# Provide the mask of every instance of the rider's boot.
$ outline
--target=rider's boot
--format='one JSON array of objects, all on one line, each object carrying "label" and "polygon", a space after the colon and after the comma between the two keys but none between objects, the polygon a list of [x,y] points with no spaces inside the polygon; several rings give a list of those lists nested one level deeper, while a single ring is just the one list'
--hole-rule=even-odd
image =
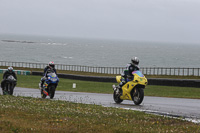
[{"label": "rider's boot", "polygon": [[41,83],[41,89],[43,89],[43,83]]},{"label": "rider's boot", "polygon": [[42,77],[39,85],[40,89],[44,89],[44,87],[43,87],[46,77]]},{"label": "rider's boot", "polygon": [[124,78],[123,78],[121,82],[120,82],[118,86],[112,85],[114,92],[115,90],[117,94],[121,94],[119,93],[122,92],[122,88],[125,83],[126,85],[126,82]]},{"label": "rider's boot", "polygon": [[43,84],[45,83],[41,81],[39,84],[40,91],[41,90],[43,89]]}]

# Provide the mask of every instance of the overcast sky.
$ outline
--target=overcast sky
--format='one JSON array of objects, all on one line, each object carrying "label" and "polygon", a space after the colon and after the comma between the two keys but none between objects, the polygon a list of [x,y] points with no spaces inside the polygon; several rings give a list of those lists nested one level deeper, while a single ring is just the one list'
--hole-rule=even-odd
[{"label": "overcast sky", "polygon": [[178,42],[189,43],[200,43],[200,0],[0,0],[0,33],[30,34],[31,35],[47,35],[71,37],[94,38],[119,39],[131,40],[148,41]]}]

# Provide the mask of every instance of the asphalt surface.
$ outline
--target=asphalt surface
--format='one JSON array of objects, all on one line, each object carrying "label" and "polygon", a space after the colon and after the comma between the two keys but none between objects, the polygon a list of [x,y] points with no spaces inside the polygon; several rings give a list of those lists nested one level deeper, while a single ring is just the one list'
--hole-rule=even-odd
[{"label": "asphalt surface", "polygon": [[[113,95],[111,94],[88,93],[74,92],[60,91],[56,91],[54,99],[57,100],[62,100],[74,102],[79,103],[92,104],[101,105],[107,107],[115,107],[128,109],[133,110],[137,110],[155,114],[168,116],[185,118],[193,121],[199,123],[200,121],[200,99],[194,99],[174,98],[154,97],[149,96],[145,96],[143,101],[141,105],[136,105],[131,101],[125,100],[120,104],[116,104],[113,99]],[[41,98],[40,92],[39,89],[33,89],[16,87],[14,90],[14,95],[17,96],[21,96],[32,97]],[[2,90],[0,93],[2,94]]]}]

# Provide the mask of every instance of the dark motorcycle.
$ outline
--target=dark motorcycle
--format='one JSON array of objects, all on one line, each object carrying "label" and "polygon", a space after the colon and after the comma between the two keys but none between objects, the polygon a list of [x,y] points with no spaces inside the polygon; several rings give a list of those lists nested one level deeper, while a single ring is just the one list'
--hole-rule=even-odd
[{"label": "dark motorcycle", "polygon": [[2,87],[3,95],[10,94],[8,95],[13,95],[14,88],[16,85],[17,80],[11,75],[6,78],[8,79],[4,79],[6,80],[3,82],[5,82],[3,88]]},{"label": "dark motorcycle", "polygon": [[49,99],[53,99],[54,95],[55,95],[55,91],[59,81],[58,75],[57,77],[56,73],[52,72],[47,74],[47,78],[46,78],[42,88],[40,86],[41,83],[39,83],[39,87],[41,92],[41,96],[42,98],[46,98],[48,96],[51,98]]}]

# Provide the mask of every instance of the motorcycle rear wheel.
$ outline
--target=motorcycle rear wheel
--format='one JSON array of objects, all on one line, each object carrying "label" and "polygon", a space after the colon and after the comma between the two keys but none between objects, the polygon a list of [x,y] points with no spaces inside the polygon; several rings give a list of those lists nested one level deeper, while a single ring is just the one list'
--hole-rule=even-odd
[{"label": "motorcycle rear wheel", "polygon": [[41,98],[45,99],[47,95],[45,94],[44,93],[42,89],[41,90]]},{"label": "motorcycle rear wheel", "polygon": [[3,91],[3,95],[4,95],[8,94],[6,86],[1,90]]},{"label": "motorcycle rear wheel", "polygon": [[7,94],[12,95],[13,93],[13,89],[11,84],[10,83],[6,83],[5,86],[3,93],[5,96]]},{"label": "motorcycle rear wheel", "polygon": [[143,88],[136,88],[131,92],[131,96],[133,101],[135,105],[140,105],[142,102],[144,98],[144,92]]}]

